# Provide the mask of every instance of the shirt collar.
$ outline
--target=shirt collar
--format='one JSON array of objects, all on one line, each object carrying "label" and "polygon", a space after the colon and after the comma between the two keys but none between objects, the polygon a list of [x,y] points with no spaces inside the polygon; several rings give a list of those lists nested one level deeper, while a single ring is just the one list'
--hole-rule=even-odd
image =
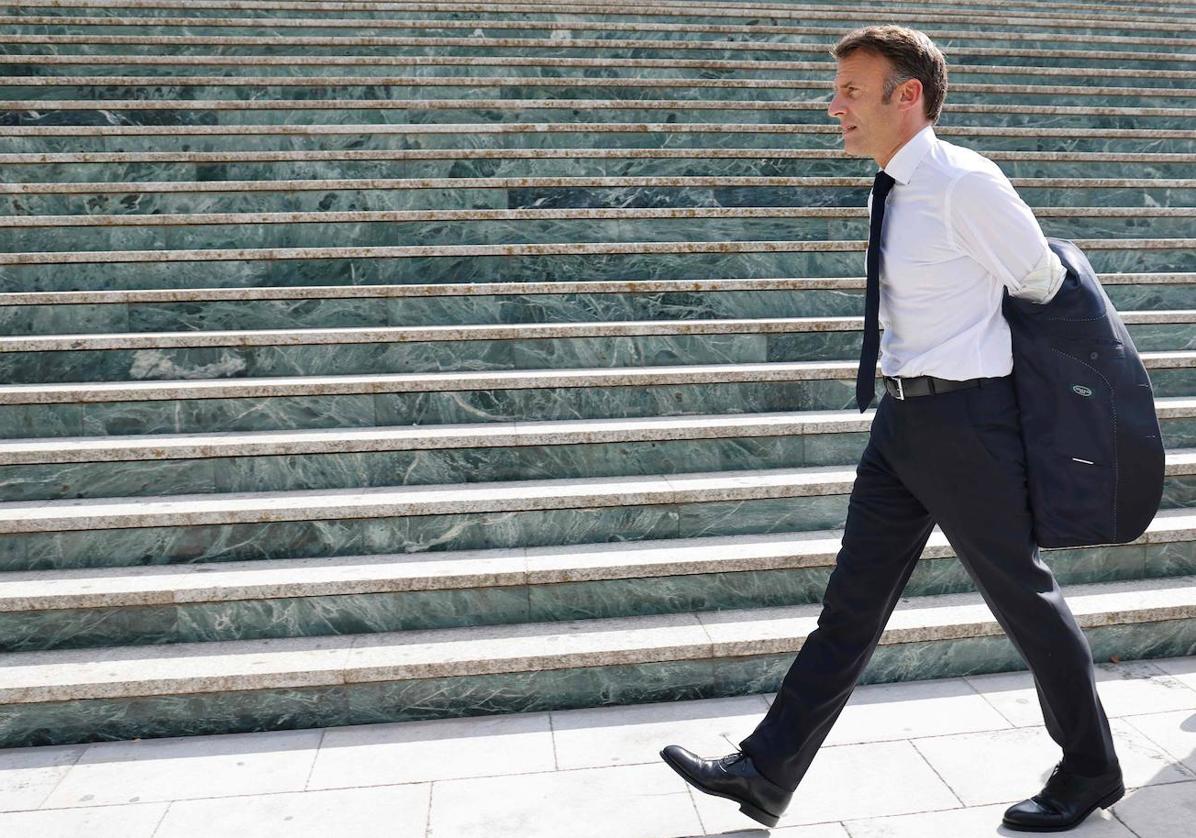
[{"label": "shirt collar", "polygon": [[916,168],[929,149],[937,140],[932,125],[927,125],[900,147],[883,169],[888,174],[898,183],[905,185],[909,183]]}]

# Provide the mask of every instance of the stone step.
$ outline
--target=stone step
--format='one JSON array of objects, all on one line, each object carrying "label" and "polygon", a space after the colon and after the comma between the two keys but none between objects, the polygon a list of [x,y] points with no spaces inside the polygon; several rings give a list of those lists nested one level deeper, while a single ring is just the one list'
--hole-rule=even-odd
[{"label": "stone step", "polygon": [[[0,335],[29,335],[196,330],[283,329],[521,323],[757,317],[858,316],[863,309],[863,278],[830,277],[745,280],[631,280],[619,282],[446,283],[442,285],[314,286],[230,289],[194,288],[134,291],[54,292],[14,292],[0,295]],[[1100,281],[1118,311],[1179,309],[1196,305],[1196,274],[1176,273],[1103,273]]]},{"label": "stone step", "polygon": [[[9,252],[105,252],[116,241],[129,247],[193,250],[227,246],[234,231],[241,247],[285,247],[302,241],[307,246],[456,246],[509,244],[545,244],[590,241],[620,242],[669,239],[751,241],[790,239],[797,241],[839,240],[867,236],[867,217],[851,207],[732,206],[728,207],[674,207],[475,210],[463,209],[318,211],[314,212],[232,212],[66,215],[25,215],[0,218],[0,247]],[[1184,238],[1191,230],[1196,207],[1037,207],[1031,206],[1046,235],[1070,239],[1130,239],[1140,234],[1146,225],[1155,239]],[[647,167],[660,176],[658,167]]]},{"label": "stone step", "polygon": [[[800,413],[760,413],[686,417],[394,427],[373,429],[341,428],[301,432],[25,439],[0,443],[0,501],[22,501],[351,488],[478,482],[480,478],[497,481],[674,474],[679,471],[733,471],[855,464],[865,445],[871,413],[813,411]],[[1196,446],[1196,414],[1189,399],[1161,399],[1159,407],[1163,445],[1177,449]]]},{"label": "stone step", "polygon": [[[0,648],[5,652],[412,630],[777,606],[818,603],[840,546],[842,531],[822,531],[518,549],[419,554],[325,557],[311,559],[0,573]],[[1196,522],[1191,509],[1161,510],[1144,535],[1127,545],[1044,551],[1043,557],[1062,584],[1189,575],[1196,566],[1193,556]],[[943,534],[936,527],[905,590],[906,597],[975,591]]]},{"label": "stone step", "polygon": [[[253,398],[312,395],[342,395],[391,392],[465,391],[483,388],[497,390],[557,387],[643,386],[647,385],[749,381],[839,380],[856,378],[857,360],[813,362],[757,363],[581,369],[531,369],[527,370],[374,375],[276,377],[255,379],[173,380],[66,384],[0,385],[0,405],[28,404],[97,403],[120,401],[152,401],[182,399]],[[1196,368],[1196,351],[1139,352],[1145,368],[1152,371]]]},{"label": "stone step", "polygon": [[[863,162],[805,158],[809,153],[828,155],[822,150],[729,149],[613,149],[608,153],[578,148],[575,159],[568,156],[569,149],[489,149],[473,158],[463,149],[421,150],[418,157],[384,149],[364,152],[326,153],[311,158],[315,152],[249,152],[199,153],[195,161],[162,162],[177,154],[166,152],[120,155],[125,161],[102,154],[25,153],[0,156],[0,165],[6,165],[9,183],[40,184],[102,182],[108,178],[127,183],[164,181],[180,184],[205,179],[215,182],[291,180],[414,180],[494,176],[504,178],[719,177],[812,177],[859,174],[867,169]],[[1180,179],[1192,172],[1192,155],[1111,154],[1097,160],[1097,153],[1040,155],[1035,159],[1000,160],[1017,152],[991,152],[1010,179],[1081,178],[1107,180]],[[37,215],[9,201],[20,212],[3,218],[5,227],[98,226],[114,218],[107,226],[218,224],[222,221],[199,219],[233,213],[192,212]],[[866,206],[790,206],[773,199],[769,206],[625,207],[594,207],[589,210],[654,212],[653,218],[717,217],[752,217],[750,212],[786,211],[798,218],[818,218],[837,211],[852,219]],[[1115,219],[1156,213],[1161,210],[1191,211],[1182,206],[1078,206],[1073,197],[1064,197],[1065,206],[1050,206],[1051,193],[1036,192],[1028,195],[1034,209],[1105,214]],[[395,212],[397,221],[418,221],[420,210],[324,210],[310,220],[330,223],[362,213],[361,220],[392,220],[369,213]],[[569,205],[543,208],[473,210],[481,220],[504,213],[525,213],[529,219],[569,218],[568,212],[583,213],[586,208]],[[253,216],[262,217],[252,223],[290,223],[296,213],[238,209],[241,223]],[[467,220],[463,210],[431,209],[422,213],[459,213],[445,220]],[[47,157],[58,161],[51,163],[34,162]],[[55,194],[44,190],[31,190],[31,194]],[[803,188],[818,188],[817,181]]]},{"label": "stone step", "polygon": [[[563,369],[593,366],[624,367],[686,364],[837,361],[857,358],[862,316],[819,317],[688,319],[494,324],[213,331],[200,330],[140,333],[18,336],[0,337],[0,373],[12,384],[51,382],[114,382],[183,375],[194,380],[295,375],[443,372],[489,370]],[[1139,351],[1164,352],[1196,343],[1196,310],[1128,311],[1121,314]]]},{"label": "stone step", "polygon": [[[575,509],[819,497],[850,493],[855,469],[841,465],[794,468],[614,476],[579,479],[526,480],[315,490],[153,496],[142,498],[109,497],[0,504],[0,534],[17,534],[272,523]],[[1196,449],[1180,449],[1167,452],[1166,474],[1172,478],[1196,475]],[[1177,506],[1175,495],[1163,500],[1167,509]]]},{"label": "stone step", "polygon": [[[305,124],[252,124],[235,126],[187,124],[181,125],[93,125],[27,124],[8,127],[0,137],[0,151],[7,153],[157,151],[173,148],[180,150],[278,150],[278,137],[285,137],[289,149],[325,150],[340,144],[363,150],[392,150],[414,145],[424,148],[513,148],[524,149],[586,147],[636,148],[664,145],[680,148],[706,148],[724,146],[775,147],[780,134],[790,148],[840,152],[838,127],[830,124],[748,123],[740,121],[688,123],[638,121],[582,123],[563,121],[557,118],[534,123],[481,122],[477,123]],[[961,145],[976,146],[983,138],[984,148],[999,149],[1145,153],[1196,153],[1196,131],[1181,128],[1097,127],[1082,129],[1065,127],[989,125],[936,127],[936,134]]]},{"label": "stone step", "polygon": [[[408,426],[262,432],[25,439],[0,441],[0,466],[203,459],[211,458],[287,456],[383,451],[404,451],[558,445],[787,436],[815,437],[868,431],[875,407],[861,414],[854,410],[646,417],[629,419],[598,419],[555,422],[515,422],[472,425]],[[1155,406],[1160,422],[1196,418],[1196,398],[1173,397],[1156,399]]]},{"label": "stone step", "polygon": [[[709,335],[760,334],[860,331],[863,327],[863,316],[814,316],[704,319],[687,317],[653,320],[574,322],[531,322],[474,325],[460,324],[374,327],[255,330],[196,330],[102,334],[62,334],[0,337],[0,353],[104,351],[207,347],[235,347],[477,341],[558,338],[585,338],[654,335]],[[1196,309],[1156,310],[1158,309],[1120,311],[1121,320],[1128,326],[1196,324]]]},{"label": "stone step", "polygon": [[[216,54],[200,55],[130,55],[53,54],[21,54],[18,61],[7,62],[7,54],[0,54],[0,69],[24,76],[37,66],[36,76],[74,74],[77,67],[94,74],[98,68],[113,68],[116,73],[129,73],[138,68],[153,67],[156,77],[191,74],[194,68],[245,68],[249,71],[281,66],[294,75],[321,75],[326,67],[351,67],[356,74],[393,74],[398,71],[411,75],[455,74],[481,78],[510,72],[509,68],[525,68],[524,77],[554,80],[601,67],[606,77],[618,78],[625,71],[635,78],[642,77],[638,71],[649,70],[658,78],[684,76],[692,71],[717,72],[724,79],[790,79],[790,71],[826,71],[825,63],[811,61],[670,58],[564,57],[529,54],[521,56],[397,55],[325,55],[279,56]],[[1091,71],[1063,66],[989,65],[976,63],[953,66],[951,79],[967,78],[970,83],[1028,83],[1033,80],[1071,83],[1091,81]],[[1101,71],[1103,85],[1142,85],[1188,87],[1196,76],[1196,70],[1105,67]]]},{"label": "stone step", "polygon": [[[250,16],[241,8],[225,6],[190,6],[178,1],[153,7],[121,7],[106,15],[29,13],[51,8],[68,10],[73,7],[39,3],[20,7],[21,14],[4,15],[5,26],[13,33],[56,34],[63,29],[76,30],[100,27],[107,34],[131,27],[170,34],[183,27],[187,34],[246,34],[226,31],[232,29],[266,30],[285,35],[324,33],[345,34],[395,34],[397,30],[410,30],[422,35],[497,35],[505,38],[550,37],[561,31],[580,38],[621,38],[649,34],[656,39],[724,40],[726,36],[805,36],[833,41],[843,30],[838,25],[808,25],[660,20],[648,21],[611,20],[611,15],[592,16],[568,14],[566,19],[549,9],[528,14],[478,10],[477,6],[467,7],[468,19],[452,19],[429,14],[417,19],[409,14],[393,15],[386,11],[285,4],[257,4]],[[1085,42],[1108,49],[1133,49],[1138,46],[1193,47],[1196,40],[1184,37],[1172,20],[1136,20],[1128,17],[1084,19],[1084,27],[1098,31],[1084,34],[1069,32],[1066,19],[1010,16],[996,31],[990,15],[970,15],[964,10],[951,20],[951,27],[931,26],[923,30],[936,42],[969,43],[979,46],[1020,45],[1035,41],[1040,32],[1051,32],[1051,42],[1064,47]],[[1033,32],[1019,31],[1032,26]]]},{"label": "stone step", "polygon": [[[114,498],[0,503],[0,571],[17,571],[283,559],[385,553],[430,552],[834,529],[844,526],[854,468],[837,466],[475,483]],[[1163,510],[1196,506],[1196,466],[1191,448],[1169,451]]]},{"label": "stone step", "polygon": [[[863,239],[805,241],[784,239],[757,240],[574,242],[477,245],[388,245],[357,247],[233,247],[174,250],[146,249],[51,252],[42,251],[0,252],[0,292],[145,288],[321,284],[338,273],[359,284],[460,282],[464,278],[500,277],[507,281],[542,281],[546,275],[569,280],[612,281],[634,276],[669,279],[715,276],[765,277],[776,276],[839,276],[860,271],[866,243]],[[1191,270],[1192,238],[1079,238],[1072,241],[1085,252],[1097,273],[1128,268],[1143,272]],[[1158,189],[1176,202],[1182,191]],[[313,206],[321,199],[315,192],[307,193]],[[642,194],[645,202],[652,199],[650,189]],[[1138,190],[1141,199],[1153,190]]]},{"label": "stone step", "polygon": [[[100,92],[120,99],[137,98],[166,102],[284,100],[297,105],[311,96],[307,89],[353,98],[427,99],[433,96],[492,99],[496,96],[532,100],[559,97],[594,100],[609,98],[628,103],[643,99],[682,104],[695,100],[726,102],[751,101],[776,105],[794,100],[794,90],[826,90],[828,83],[821,80],[737,80],[686,78],[658,79],[553,79],[448,77],[372,77],[215,77],[193,76],[169,78],[138,76],[0,76],[0,97],[16,100],[37,99],[45,108],[47,103],[74,100],[84,101]],[[1045,85],[968,84],[952,85],[952,104],[1002,104],[1019,111],[1021,105],[1051,105],[1065,97],[1096,107],[1190,107],[1196,100],[1196,89],[1171,87],[1149,88]]]},{"label": "stone step", "polygon": [[[670,99],[555,98],[532,99],[514,98],[380,98],[148,100],[128,99],[5,99],[5,110],[36,114],[25,122],[66,125],[91,123],[96,112],[117,112],[130,123],[181,124],[192,122],[221,126],[242,126],[262,123],[317,124],[329,121],[329,110],[340,124],[369,124],[396,120],[389,112],[434,113],[438,123],[465,123],[481,121],[499,111],[508,122],[546,122],[560,120],[564,110],[578,125],[633,120],[691,123],[723,122],[768,123],[826,123],[827,102],[806,100]],[[1077,129],[1112,123],[1117,127],[1182,129],[1191,124],[1196,108],[1030,104],[1008,105],[987,101],[980,103],[948,103],[943,106],[943,116],[960,125],[1034,126],[1046,120]],[[409,114],[397,118],[410,121]]]},{"label": "stone step", "polygon": [[[659,0],[647,6],[621,2],[583,2],[531,0],[496,0],[480,3],[379,2],[372,0],[364,6],[339,2],[303,3],[298,7],[306,11],[373,14],[380,12],[417,12],[429,16],[465,12],[471,15],[520,15],[547,14],[582,18],[597,15],[616,18],[631,16],[746,18],[755,21],[760,17],[778,20],[847,20],[849,14],[858,21],[858,10],[831,3],[748,2],[731,5],[714,2],[680,3],[675,0]],[[988,25],[993,18],[1010,26],[1054,24],[1064,28],[1118,23],[1133,28],[1174,21],[1173,14],[1186,8],[1189,4],[1156,2],[1142,5],[1079,3],[1053,3],[1019,0],[997,12],[984,0],[961,0],[929,4],[917,2],[906,13],[919,22]],[[21,8],[140,9],[142,14],[170,14],[169,9],[206,10],[243,10],[243,4],[219,0],[207,0],[198,6],[178,0],[143,2],[139,0],[100,0],[92,4],[81,0],[38,0]],[[255,10],[292,9],[296,6],[276,1],[253,4]],[[1060,15],[1059,10],[1086,9],[1082,22]]]},{"label": "stone step", "polygon": [[[731,414],[801,410],[844,410],[853,405],[857,361],[639,367],[464,373],[291,377],[287,378],[148,381],[129,384],[15,385],[0,388],[0,436],[11,438],[287,430],[602,418],[606,419],[722,413]],[[1196,353],[1143,353],[1157,398],[1196,396]]]},{"label": "stone step", "polygon": [[[526,710],[530,706],[591,706],[610,703],[612,686],[618,682],[617,701],[643,701],[655,682],[668,684],[668,695],[693,689],[727,695],[773,689],[818,618],[819,604],[784,607],[337,636],[13,653],[0,673],[0,745],[14,746],[255,729],[292,728],[375,721]],[[979,594],[904,599],[891,617],[863,681],[937,677],[1020,668],[1018,658]],[[1196,580],[1192,576],[1071,586],[1064,592],[1098,659],[1174,655],[1196,616]]]}]

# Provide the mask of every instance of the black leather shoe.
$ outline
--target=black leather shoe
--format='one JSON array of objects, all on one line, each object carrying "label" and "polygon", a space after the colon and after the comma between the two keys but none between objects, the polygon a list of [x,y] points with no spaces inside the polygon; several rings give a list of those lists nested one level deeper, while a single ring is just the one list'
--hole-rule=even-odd
[{"label": "black leather shoe", "polygon": [[1041,792],[1007,809],[1003,818],[1003,825],[1012,830],[1036,832],[1051,832],[1068,830],[1076,826],[1097,808],[1107,809],[1125,794],[1121,769],[1116,767],[1098,776],[1083,776],[1066,771],[1061,763],[1056,766]]},{"label": "black leather shoe", "polygon": [[791,799],[792,791],[782,788],[761,775],[756,769],[750,757],[738,751],[718,759],[703,759],[677,745],[669,745],[660,752],[662,759],[688,782],[703,792],[735,801],[741,804],[740,811],[757,821],[771,827],[775,826]]}]

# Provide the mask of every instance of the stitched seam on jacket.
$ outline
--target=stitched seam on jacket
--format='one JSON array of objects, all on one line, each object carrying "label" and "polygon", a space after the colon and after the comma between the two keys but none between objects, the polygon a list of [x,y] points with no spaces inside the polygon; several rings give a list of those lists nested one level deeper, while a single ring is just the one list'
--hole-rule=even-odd
[{"label": "stitched seam on jacket", "polygon": [[1111,407],[1113,416],[1113,443],[1112,448],[1113,454],[1112,458],[1114,486],[1113,491],[1112,517],[1113,521],[1113,539],[1117,538],[1118,529],[1117,522],[1117,502],[1119,495],[1119,473],[1117,453],[1117,415],[1115,391],[1106,376],[1093,366],[1084,361],[1052,346],[1052,351],[1078,362],[1091,370],[1104,381],[1109,390]]}]

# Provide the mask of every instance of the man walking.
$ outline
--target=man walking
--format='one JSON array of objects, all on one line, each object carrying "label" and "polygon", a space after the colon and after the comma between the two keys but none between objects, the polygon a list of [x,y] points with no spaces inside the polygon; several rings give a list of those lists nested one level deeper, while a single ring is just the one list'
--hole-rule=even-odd
[{"label": "man walking", "polygon": [[660,756],[694,787],[741,803],[741,812],[769,826],[775,825],[862,674],[936,522],[996,618],[1032,672],[1047,729],[1063,756],[1040,793],[1007,809],[1003,825],[1024,831],[1060,831],[1074,827],[1098,807],[1108,808],[1125,793],[1107,718],[1096,691],[1091,650],[1033,540],[1008,325],[1002,315],[1002,291],[1037,302],[1050,301],[1066,274],[1030,211],[996,164],[972,150],[939,140],[933,132],[947,89],[946,59],[925,33],[899,26],[878,26],[852,31],[833,48],[837,72],[829,116],[839,120],[847,153],[874,158],[879,167],[869,201],[871,226],[866,264],[865,322],[856,398],[861,413],[873,401],[878,350],[885,387],[855,476],[841,547],[824,595],[817,629],[807,637],[768,712],[736,753],[705,760],[674,744]]}]

